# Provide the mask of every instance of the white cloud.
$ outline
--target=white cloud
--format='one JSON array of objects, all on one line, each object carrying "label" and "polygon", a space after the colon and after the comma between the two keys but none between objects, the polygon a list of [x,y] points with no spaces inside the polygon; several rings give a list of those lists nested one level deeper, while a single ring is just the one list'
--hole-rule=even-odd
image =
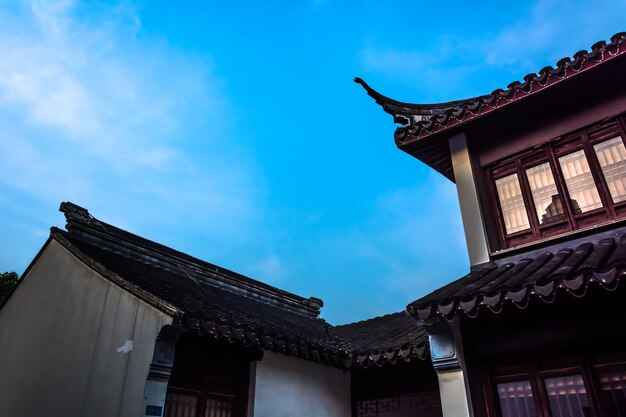
[{"label": "white cloud", "polygon": [[[73,3],[69,1],[36,1],[31,8],[31,12],[18,17],[1,31],[0,44],[3,58],[0,64],[0,105],[6,108],[18,109],[30,124],[51,129],[52,137],[71,141],[88,153],[100,157],[113,166],[120,167],[126,164],[160,166],[168,162],[175,153],[163,133],[174,135],[181,129],[176,125],[177,107],[185,104],[182,100],[197,99],[203,104],[207,80],[212,84],[210,94],[220,97],[219,80],[206,79],[172,51],[146,48],[135,39],[139,22],[131,9],[104,10],[101,16],[88,24],[82,23],[72,17]],[[124,24],[129,20],[136,21],[135,25]],[[179,78],[183,73],[185,77],[182,83]],[[170,118],[161,116],[172,114]]]},{"label": "white cloud", "polygon": [[253,277],[271,285],[283,285],[287,282],[288,271],[282,259],[276,253],[271,253],[255,263],[248,268],[250,270]]},{"label": "white cloud", "polygon": [[584,49],[589,50],[592,43],[601,40],[609,41],[608,37],[623,29],[623,17],[626,12],[626,3],[605,1],[555,0],[544,0],[534,3],[529,12],[500,30],[492,37],[475,41],[485,59],[487,64],[496,67],[510,66],[517,67],[519,71],[538,71],[537,62],[542,62],[546,65],[554,65],[559,58],[573,55],[577,50]]},{"label": "white cloud", "polygon": [[[152,39],[142,32],[139,13],[125,3],[90,6],[86,14],[82,4],[67,0],[50,1],[38,0],[31,3],[6,3],[0,6],[0,184],[0,193],[14,195],[30,206],[33,224],[42,229],[58,222],[56,209],[61,201],[70,200],[88,207],[95,215],[139,233],[152,230],[151,236],[170,243],[173,228],[181,235],[202,225],[203,232],[227,247],[243,234],[247,224],[258,218],[261,185],[253,162],[232,143],[226,148],[219,142],[235,133],[234,109],[225,90],[225,81],[218,77],[209,56],[178,51],[163,39]],[[20,204],[3,199],[0,203],[0,231],[13,229],[11,217],[17,216]],[[0,249],[10,262],[11,242],[4,240]],[[36,213],[47,213],[41,218]]]},{"label": "white cloud", "polygon": [[[369,46],[360,52],[361,65],[365,70],[411,87],[422,100],[443,101],[458,99],[487,93],[496,88],[505,88],[510,81],[519,80],[528,73],[539,71],[543,66],[554,65],[556,61],[581,49],[589,49],[593,42],[604,40],[623,29],[623,17],[626,13],[626,3],[603,0],[591,2],[576,0],[539,0],[526,9],[518,8],[511,14],[515,17],[504,26],[494,28],[492,33],[481,29],[481,36],[450,31],[428,44],[417,44],[416,49],[401,49],[383,46]],[[485,72],[493,75],[485,79]]]}]

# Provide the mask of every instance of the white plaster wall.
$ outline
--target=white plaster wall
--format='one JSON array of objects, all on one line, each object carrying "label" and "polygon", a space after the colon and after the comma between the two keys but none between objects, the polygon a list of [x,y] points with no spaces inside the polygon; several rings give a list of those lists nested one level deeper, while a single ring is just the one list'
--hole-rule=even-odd
[{"label": "white plaster wall", "polygon": [[351,409],[350,374],[334,368],[271,352],[265,352],[263,359],[256,364],[254,395],[254,409],[252,415],[256,417],[351,417]]},{"label": "white plaster wall", "polygon": [[[171,318],[118,287],[91,270],[53,239],[0,312],[0,416],[22,417],[43,416],[140,416],[144,389],[157,335],[163,326],[171,323]],[[127,353],[116,352],[128,339],[133,341],[133,350]]]}]

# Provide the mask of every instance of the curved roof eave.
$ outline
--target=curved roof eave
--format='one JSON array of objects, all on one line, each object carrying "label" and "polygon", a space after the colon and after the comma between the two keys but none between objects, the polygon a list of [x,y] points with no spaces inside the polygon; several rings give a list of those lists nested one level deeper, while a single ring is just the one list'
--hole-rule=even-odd
[{"label": "curved roof eave", "polygon": [[468,103],[487,97],[487,95],[479,96],[471,98],[441,103],[421,104],[408,103],[395,100],[381,94],[369,86],[364,80],[359,77],[355,77],[353,82],[360,84],[366,91],[369,96],[375,99],[376,103],[382,106],[384,111],[395,116],[398,114],[409,115],[430,116],[435,115]]},{"label": "curved roof eave", "polygon": [[[522,81],[515,81],[509,84],[506,89],[497,89],[489,94],[467,99],[436,104],[413,104],[394,100],[379,93],[358,77],[353,80],[362,85],[366,91],[385,111],[394,117],[394,122],[400,125],[395,131],[394,138],[397,146],[429,165],[454,182],[447,144],[435,146],[441,136],[448,134],[451,130],[492,114],[503,108],[551,88],[616,58],[626,56],[626,32],[621,32],[612,36],[609,43],[599,41],[592,45],[590,51],[582,50],[574,54],[572,58],[566,57],[556,62],[556,67],[546,66],[537,73],[532,73],[525,76]],[[428,148],[437,148],[434,155]]]}]

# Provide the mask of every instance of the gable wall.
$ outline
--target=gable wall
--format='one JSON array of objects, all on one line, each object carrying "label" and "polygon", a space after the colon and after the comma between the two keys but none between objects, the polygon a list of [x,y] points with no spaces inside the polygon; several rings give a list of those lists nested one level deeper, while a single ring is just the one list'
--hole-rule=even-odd
[{"label": "gable wall", "polygon": [[[157,335],[163,326],[171,323],[171,318],[118,287],[91,270],[57,242],[52,239],[0,312],[0,415],[13,417],[44,415],[73,416],[140,416],[144,389]],[[128,339],[134,342],[133,350],[127,353],[117,351]]]},{"label": "gable wall", "polygon": [[350,374],[335,368],[290,357],[272,352],[266,351],[262,360],[256,363],[256,369],[253,378],[255,382],[250,394],[254,399],[253,409],[249,415],[256,417],[351,417],[351,407]]}]

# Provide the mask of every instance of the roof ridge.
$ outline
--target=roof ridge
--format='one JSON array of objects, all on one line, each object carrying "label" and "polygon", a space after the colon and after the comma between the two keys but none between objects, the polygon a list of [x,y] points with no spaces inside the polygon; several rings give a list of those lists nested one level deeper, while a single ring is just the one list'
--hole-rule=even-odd
[{"label": "roof ridge", "polygon": [[[182,269],[184,273],[191,272],[202,274],[203,282],[209,285],[233,287],[254,293],[258,296],[274,300],[301,310],[309,315],[319,316],[323,301],[315,297],[305,298],[262,282],[225,268],[216,265],[139,236],[101,221],[90,214],[87,209],[70,202],[62,202],[59,210],[64,213],[67,222],[66,227],[69,234],[93,245],[108,247],[110,251],[114,247],[127,257],[129,255],[120,248],[178,266],[177,271]],[[155,266],[164,267],[153,262],[149,262]],[[184,266],[192,271],[183,270]]]},{"label": "roof ridge", "polygon": [[406,310],[402,310],[402,311],[390,313],[365,319],[349,323],[339,325],[335,325],[332,327],[336,329],[339,328],[344,328],[346,327],[364,323],[379,319],[387,318],[388,317],[398,315],[405,315],[409,317],[410,317]]}]

